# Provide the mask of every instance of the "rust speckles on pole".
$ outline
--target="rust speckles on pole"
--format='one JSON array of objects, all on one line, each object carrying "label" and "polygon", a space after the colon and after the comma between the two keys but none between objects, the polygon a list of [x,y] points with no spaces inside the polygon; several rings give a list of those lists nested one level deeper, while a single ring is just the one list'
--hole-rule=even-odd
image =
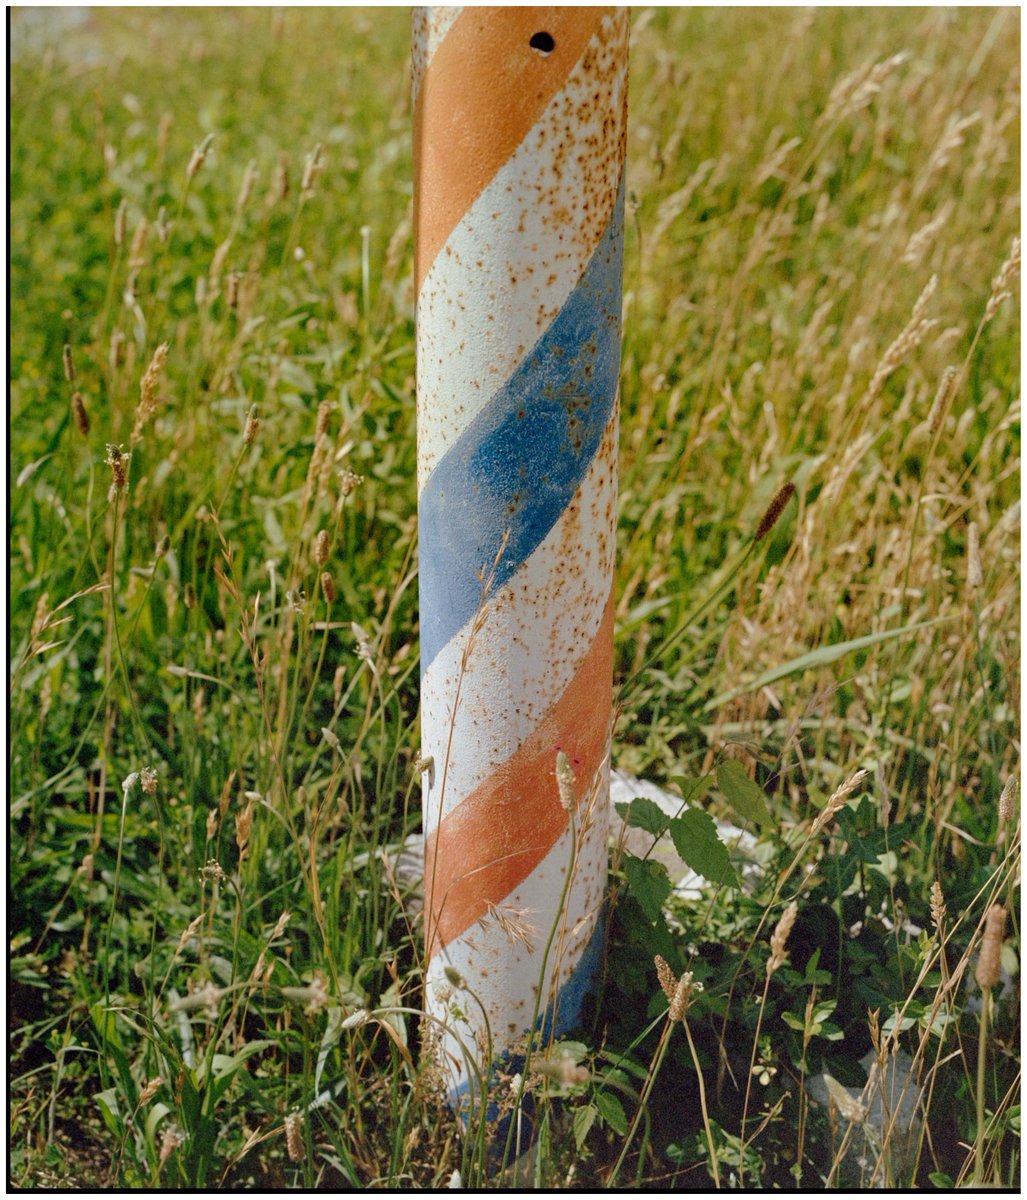
[{"label": "rust speckles on pole", "polygon": [[[612,688],[612,632],[628,27],[626,8],[431,8],[415,10],[413,61],[422,697],[422,755],[435,766],[425,777],[427,1006],[449,1030],[438,1047],[455,1105],[473,1091],[474,1063],[517,1061],[533,1023],[558,1033],[576,1026],[596,967],[605,876]],[[453,1007],[453,977],[474,994]]]}]

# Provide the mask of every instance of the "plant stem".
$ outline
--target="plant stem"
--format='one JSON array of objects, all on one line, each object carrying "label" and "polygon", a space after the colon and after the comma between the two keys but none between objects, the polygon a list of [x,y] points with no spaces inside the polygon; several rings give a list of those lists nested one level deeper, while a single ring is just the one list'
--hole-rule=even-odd
[{"label": "plant stem", "polygon": [[983,986],[978,1053],[976,1095],[976,1131],[973,1184],[976,1188],[983,1184],[984,1166],[985,1114],[985,1082],[987,1059],[987,1048],[992,1000],[992,988]]},{"label": "plant stem", "polygon": [[623,1143],[619,1156],[611,1174],[606,1181],[606,1186],[612,1189],[615,1185],[633,1140],[650,1095],[668,1048],[673,1024],[668,1015],[642,1091],[639,1097],[638,1107]]},{"label": "plant stem", "polygon": [[711,1170],[713,1175],[715,1186],[719,1189],[721,1185],[719,1175],[715,1143],[713,1137],[709,1119],[703,1075],[688,1023],[686,1014],[682,1021],[696,1073],[700,1094],[700,1101],[702,1116],[710,1153]]}]

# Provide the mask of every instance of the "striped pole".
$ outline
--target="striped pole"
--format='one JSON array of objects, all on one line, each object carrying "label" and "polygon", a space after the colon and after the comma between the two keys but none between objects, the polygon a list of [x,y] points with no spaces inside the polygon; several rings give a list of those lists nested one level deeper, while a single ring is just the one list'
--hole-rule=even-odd
[{"label": "striped pole", "polygon": [[415,8],[413,47],[420,601],[425,854],[426,1021],[455,1107],[464,1108],[496,1065],[515,1073],[533,1027],[547,1037],[576,1027],[598,965],[606,865],[612,685],[612,593],[616,497],[628,16],[626,8]]}]

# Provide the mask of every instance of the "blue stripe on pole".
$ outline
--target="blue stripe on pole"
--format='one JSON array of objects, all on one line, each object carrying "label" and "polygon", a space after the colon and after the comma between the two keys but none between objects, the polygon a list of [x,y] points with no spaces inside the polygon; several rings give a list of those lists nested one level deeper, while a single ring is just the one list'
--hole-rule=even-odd
[{"label": "blue stripe on pole", "polygon": [[519,367],[439,462],[423,489],[419,503],[421,648],[422,671],[426,670],[442,647],[473,617],[482,599],[482,573],[490,574],[508,530],[509,536],[493,578],[493,591],[503,585],[546,537],[572,498],[598,450],[616,398],[620,363],[623,180],[610,221],[580,280],[550,326]]}]

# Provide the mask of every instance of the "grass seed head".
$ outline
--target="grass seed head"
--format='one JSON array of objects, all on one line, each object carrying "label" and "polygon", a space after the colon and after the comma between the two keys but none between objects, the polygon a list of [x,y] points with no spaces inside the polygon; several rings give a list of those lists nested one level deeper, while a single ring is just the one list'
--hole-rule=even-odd
[{"label": "grass seed head", "polygon": [[930,894],[930,908],[932,919],[936,929],[940,935],[946,912],[946,906],[940,881],[936,879],[932,884]]},{"label": "grass seed head", "polygon": [[145,251],[149,233],[149,222],[142,216],[135,228],[129,254],[129,264],[134,267],[141,267],[145,262]]},{"label": "grass seed head", "polygon": [[868,775],[868,770],[860,769],[847,779],[829,798],[824,808],[814,821],[811,831],[811,836],[816,836],[844,805],[847,799],[859,786]]},{"label": "grass seed head", "polygon": [[789,482],[780,489],[774,497],[764,514],[754,534],[754,541],[759,541],[771,531],[781,516],[788,503],[796,491],[795,483]]},{"label": "grass seed head", "polygon": [[1019,785],[1015,776],[1011,776],[1007,779],[1000,796],[998,809],[1001,828],[1014,827],[1018,816],[1019,800]]},{"label": "grass seed head", "polygon": [[329,535],[327,530],[322,529],[317,533],[314,543],[314,558],[317,565],[323,568],[329,559]]},{"label": "grass seed head", "polygon": [[271,206],[282,202],[288,197],[290,189],[289,172],[289,157],[283,151],[280,155],[273,174],[268,200]]},{"label": "grass seed head", "polygon": [[900,260],[902,266],[917,267],[927,250],[945,227],[949,220],[953,207],[951,202],[946,202],[939,210],[933,219],[922,226],[910,236],[907,246]]},{"label": "grass seed head", "polygon": [[494,923],[505,936],[510,944],[521,944],[530,954],[534,953],[535,940],[537,936],[537,930],[527,919],[530,909],[517,909],[509,905],[496,905],[487,900],[487,919]]},{"label": "grass seed head", "polygon": [[82,394],[76,390],[71,397],[71,406],[73,418],[76,427],[83,437],[87,437],[90,433],[91,425]]},{"label": "grass seed head", "polygon": [[950,365],[944,371],[938,386],[927,421],[928,432],[932,436],[937,433],[952,394],[957,376],[957,369]]},{"label": "grass seed head", "polygon": [[793,900],[785,909],[778,921],[771,936],[771,953],[766,966],[766,973],[768,978],[774,974],[786,961],[786,944],[796,918],[798,910],[797,902]]},{"label": "grass seed head", "polygon": [[244,433],[244,445],[250,445],[255,440],[260,427],[260,421],[257,406],[253,405],[248,412],[245,424]]},{"label": "grass seed head", "polygon": [[162,114],[158,127],[157,136],[157,152],[159,161],[163,162],[166,155],[170,133],[174,122],[173,114],[167,111]]},{"label": "grass seed head", "polygon": [[[887,1055],[887,1046],[885,1041],[882,1037],[880,1022],[880,1008],[873,1010],[868,1010],[868,1024],[875,1060],[878,1065],[879,1069],[883,1069]],[[811,1015],[812,1005],[812,994],[808,1005],[809,1015]]]},{"label": "grass seed head", "polygon": [[165,1132],[162,1139],[159,1157],[160,1166],[165,1165],[173,1152],[185,1144],[185,1136],[177,1125],[171,1125]]},{"label": "grass seed head", "polygon": [[162,343],[156,348],[149,364],[140,381],[140,400],[136,410],[134,426],[131,437],[132,445],[136,444],[141,438],[145,427],[157,410],[159,398],[157,391],[160,375],[165,365],[169,348],[168,343]]},{"label": "grass seed head", "polygon": [[127,219],[127,201],[122,199],[115,214],[114,227],[114,242],[117,247],[122,246],[124,242]]},{"label": "grass seed head", "polygon": [[298,1112],[292,1112],[285,1117],[284,1128],[288,1156],[292,1162],[302,1161],[304,1154],[301,1124],[301,1119]]},{"label": "grass seed head", "polygon": [[245,171],[236,202],[236,212],[241,213],[249,203],[258,175],[256,160],[250,160]]},{"label": "grass seed head", "polygon": [[312,190],[315,179],[322,166],[321,162],[322,144],[317,143],[311,155],[307,158],[301,182],[301,192],[308,193]]},{"label": "grass seed head", "polygon": [[324,400],[319,404],[315,429],[315,442],[319,441],[327,433],[332,407],[331,401]]},{"label": "grass seed head", "polygon": [[198,932],[203,922],[204,916],[200,912],[189,924],[183,931],[178,942],[175,953],[175,958],[184,950],[190,941]]},{"label": "grass seed head", "polygon": [[678,981],[668,1009],[668,1019],[673,1023],[683,1021],[694,992],[702,990],[702,985],[694,983],[692,972],[685,972]]},{"label": "grass seed head", "polygon": [[984,316],[984,324],[990,323],[1005,300],[1011,298],[1013,284],[1020,271],[1021,259],[1021,245],[1020,238],[1016,236],[1013,240],[1009,255],[1003,264],[998,275],[993,279],[991,292]]},{"label": "grass seed head", "polygon": [[124,452],[120,445],[107,444],[106,464],[111,468],[112,477],[111,498],[118,494],[124,494],[128,488],[128,472],[131,454]]},{"label": "grass seed head", "polygon": [[68,343],[63,346],[62,356],[63,368],[66,380],[70,382],[74,381],[76,375],[73,360],[71,347]]},{"label": "grass seed head", "polygon": [[254,802],[251,797],[252,793],[247,793],[247,803],[244,809],[235,816],[235,835],[240,856],[244,855],[252,833],[253,822]]},{"label": "grass seed head", "polygon": [[703,990],[702,984],[694,982],[692,972],[685,972],[680,979],[676,978],[668,963],[659,954],[654,959],[659,983],[669,1003],[668,1019],[673,1023],[683,1020],[690,1002],[694,994]]},{"label": "grass seed head", "polygon": [[970,592],[978,591],[983,585],[984,580],[981,562],[979,534],[978,526],[975,522],[971,522],[968,529],[967,544],[967,587]]},{"label": "grass seed head", "polygon": [[345,499],[357,489],[364,481],[364,477],[354,473],[348,469],[344,468],[338,472],[340,496]]},{"label": "grass seed head", "polygon": [[574,806],[574,788],[576,777],[567,755],[561,750],[557,752],[555,773],[557,781],[560,804],[567,811],[571,811]]},{"label": "grass seed head", "polygon": [[108,360],[110,368],[113,372],[123,365],[125,360],[124,355],[124,335],[120,329],[115,329],[112,333],[109,346]]},{"label": "grass seed head", "polygon": [[928,331],[937,322],[926,318],[925,314],[931,300],[937,290],[938,282],[938,275],[932,275],[914,305],[910,319],[896,339],[892,342],[879,362],[868,388],[868,396],[871,400],[879,395],[887,378],[898,368],[921,342]]},{"label": "grass seed head", "polygon": [[656,955],[654,959],[658,980],[668,1002],[672,1001],[676,989],[677,981],[668,963],[660,955]]},{"label": "grass seed head", "polygon": [[329,572],[326,571],[321,573],[321,586],[325,599],[328,604],[332,604],[336,601],[337,595],[333,577]]},{"label": "grass seed head", "polygon": [[1007,913],[1003,906],[995,904],[988,909],[975,976],[978,984],[983,989],[991,989],[999,983],[1001,978],[1001,953]]},{"label": "grass seed head", "polygon": [[209,150],[213,141],[213,134],[208,134],[200,145],[195,148],[188,164],[186,172],[188,180],[192,180],[205,163]]}]

